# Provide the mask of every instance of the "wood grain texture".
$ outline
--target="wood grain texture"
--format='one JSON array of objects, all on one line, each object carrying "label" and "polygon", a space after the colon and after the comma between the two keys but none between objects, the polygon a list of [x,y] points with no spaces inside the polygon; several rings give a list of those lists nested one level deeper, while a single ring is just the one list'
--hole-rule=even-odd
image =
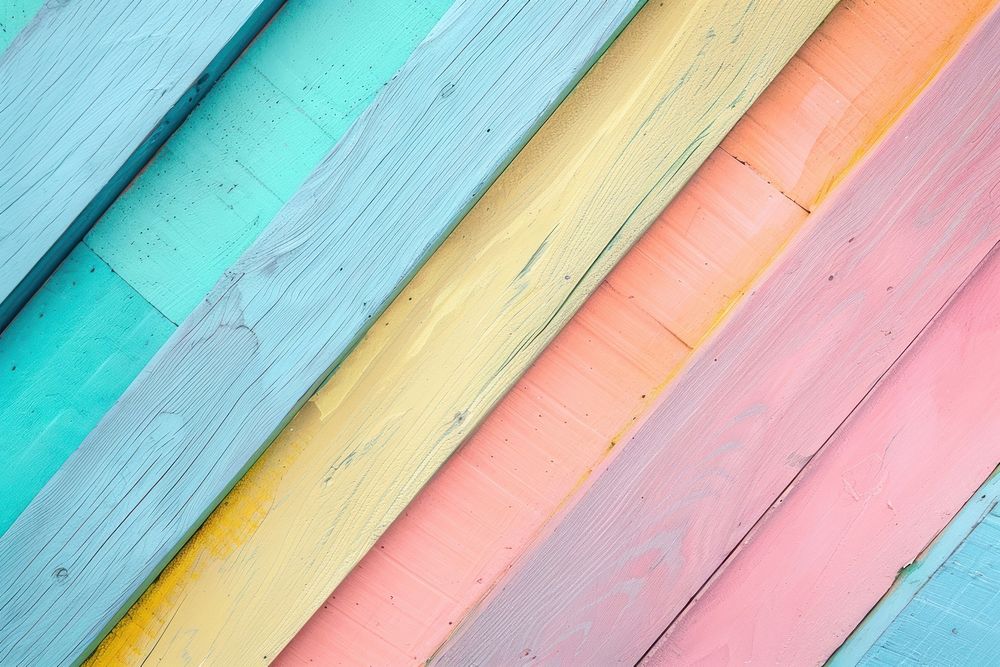
[{"label": "wood grain texture", "polygon": [[[0,440],[0,458],[8,463],[0,472],[0,533],[4,532],[80,443],[224,270],[244,250],[396,70],[452,3],[447,0],[404,7],[396,0],[380,0],[359,4],[306,1],[285,7],[204,98],[143,171],[95,225],[86,238],[0,336],[3,361],[0,372],[0,423],[8,424],[7,437]],[[332,26],[326,31],[311,30],[314,25]]]},{"label": "wood grain texture", "polygon": [[249,466],[297,408],[335,366],[625,24],[637,7],[633,0],[587,5],[530,1],[501,3],[457,2],[257,240],[228,271],[0,540],[0,660],[49,662],[78,659],[99,640]]},{"label": "wood grain texture", "polygon": [[[754,173],[758,163],[771,164],[773,154],[744,151],[742,165],[719,147],[500,404],[434,477],[310,619],[279,657],[278,664],[380,664],[419,663],[429,657],[477,601],[495,585],[555,511],[673,377],[688,354],[686,344],[697,345],[803,221],[806,214]],[[856,115],[846,109],[863,109],[866,116],[892,118],[931,78],[932,72],[904,66],[953,45],[956,50],[969,23],[986,10],[961,0],[936,4],[941,19],[915,25],[906,19],[913,6],[891,0],[870,3],[840,2],[800,51],[839,61],[840,54],[863,50],[867,58],[862,71],[797,68],[798,53],[728,134],[772,132],[774,142],[790,149],[786,174],[798,167],[827,175],[829,179],[804,178],[799,190],[815,201],[825,180],[835,180],[844,152],[852,154],[871,144],[871,135],[856,132]],[[817,134],[846,137],[838,153],[813,139]],[[899,98],[880,92],[887,71],[896,76],[889,85]],[[851,97],[825,95],[831,87],[848,91]],[[808,113],[802,113],[803,99],[811,100]],[[829,126],[816,130],[817,116]],[[871,41],[872,29],[885,38]]]},{"label": "wood grain texture", "polygon": [[1000,387],[1000,311],[1000,252],[995,251],[880,381],[772,507],[711,582],[661,638],[644,665],[740,664],[822,665],[892,584],[897,572],[912,562],[991,472],[1000,458],[1000,411],[993,409]]},{"label": "wood grain texture", "polygon": [[[688,0],[645,8],[372,329],[323,390],[307,404],[100,650],[96,659],[136,663],[140,659],[261,661],[286,643],[438,467],[500,399],[669,200],[825,14],[832,3],[759,2],[748,13],[743,2]],[[736,61],[731,40],[737,34],[745,42]]]},{"label": "wood grain texture", "polygon": [[[816,36],[791,60],[779,85],[770,87],[721,145],[727,152],[742,160],[751,161],[764,178],[811,211],[858,159],[882,136],[929,80],[948,61],[978,19],[995,3],[990,0],[842,0],[833,16],[818,29]],[[794,121],[784,122],[788,113],[794,113]]]},{"label": "wood grain texture", "polygon": [[[1000,237],[996,186],[1000,166],[993,157],[1000,146],[1000,81],[993,34],[980,32],[919,98],[892,131],[808,220],[805,230],[752,293],[739,304],[725,328],[705,346],[628,441],[615,449],[609,461],[520,561],[503,584],[457,632],[437,656],[436,664],[521,664],[533,660],[610,662],[638,660],[723,560]],[[573,567],[566,567],[566,554],[573,554]]]},{"label": "wood grain texture", "polygon": [[830,658],[828,663],[831,667],[856,666],[904,609],[979,524],[1000,502],[1000,470],[996,470],[948,523],[929,546],[909,565],[900,571],[892,587]]},{"label": "wood grain texture", "polygon": [[948,561],[969,536],[991,512],[995,511],[1000,501],[1000,469],[993,474],[948,523],[927,549],[916,558],[913,563],[901,570],[893,586],[828,661],[832,667],[851,666],[857,665],[880,639],[914,598]]},{"label": "wood grain texture", "polygon": [[933,665],[943,667],[958,667],[996,664],[1000,642],[1000,510],[995,506],[991,511],[913,599],[859,663],[865,667]]},{"label": "wood grain texture", "polygon": [[5,327],[217,79],[279,8],[282,0],[186,0],[181,4],[84,1],[47,3],[0,58],[0,248],[0,329]]}]

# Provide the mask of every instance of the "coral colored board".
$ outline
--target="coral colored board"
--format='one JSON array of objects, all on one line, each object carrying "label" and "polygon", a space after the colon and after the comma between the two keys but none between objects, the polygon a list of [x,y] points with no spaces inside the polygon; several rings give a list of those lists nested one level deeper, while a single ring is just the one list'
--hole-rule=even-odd
[{"label": "coral colored board", "polygon": [[303,409],[100,650],[95,661],[138,662],[142,660],[243,662],[271,660],[445,459],[484,417],[691,174],[831,7],[831,2],[763,2],[749,8],[739,0],[687,0],[647,6],[378,322],[324,388]]},{"label": "coral colored board", "polygon": [[[465,614],[511,565],[545,522],[670,379],[688,353],[673,332],[695,346],[804,219],[805,213],[752,172],[773,155],[743,152],[745,166],[717,148],[661,216],[495,410],[432,479],[278,657],[278,664],[340,662],[348,664],[420,663],[431,655]],[[801,164],[803,182],[833,182],[848,156],[871,144],[870,129],[913,98],[931,76],[929,70],[905,66],[958,46],[970,23],[984,12],[988,2],[915,3],[910,0],[882,0],[876,3],[841,2],[727,136],[755,136],[755,146],[781,145],[790,162],[784,173]],[[804,53],[820,65],[863,47],[867,53],[859,72],[843,67],[821,75],[801,63]],[[831,152],[813,141],[815,135],[840,137],[839,151]],[[909,22],[912,11],[932,20]],[[813,202],[821,193],[799,189]],[[826,126],[813,125],[818,116]]]},{"label": "coral colored board", "polygon": [[1000,460],[1000,412],[994,408],[1000,389],[1000,337],[1000,253],[996,250],[895,364],[807,466],[711,582],[661,638],[646,662],[651,665],[738,664],[823,664],[890,586],[896,575],[938,533]]},{"label": "coral colored board", "polygon": [[724,329],[705,346],[630,438],[616,448],[608,462],[514,568],[510,576],[457,631],[434,660],[437,664],[526,663],[534,659],[603,662],[639,659],[813,455],[1000,238],[1000,216],[994,190],[1000,168],[994,157],[1000,146],[1000,64],[994,57],[998,35],[979,30],[851,176],[809,219],[804,232],[735,311]]},{"label": "coral colored board", "polygon": [[857,664],[879,639],[904,609],[986,516],[995,509],[1000,501],[1000,470],[996,470],[991,476],[948,523],[927,549],[910,564],[900,571],[893,586],[831,657],[828,663],[831,667]]},{"label": "coral colored board", "polygon": [[0,327],[1,331],[214,83],[282,4],[282,0],[185,0],[181,2],[136,4],[82,0],[47,3],[0,57],[0,229]]},{"label": "coral colored board", "polygon": [[865,667],[934,665],[944,667],[986,666],[996,664],[1000,651],[1000,510],[997,506],[983,519],[949,559],[917,594],[858,664]]},{"label": "coral colored board", "polygon": [[0,440],[0,531],[1,535],[81,442],[205,293],[277,212],[452,3],[440,0],[401,12],[398,0],[373,0],[365,3],[297,2],[286,6],[225,74],[59,268],[0,336],[0,423],[5,424],[5,437]]},{"label": "coral colored board", "polygon": [[528,0],[504,3],[460,2],[452,8],[256,241],[226,273],[0,540],[0,661],[62,662],[80,659],[114,623],[261,452],[295,410],[341,360],[418,267],[457,223],[636,11],[638,0],[617,0],[598,5]]}]

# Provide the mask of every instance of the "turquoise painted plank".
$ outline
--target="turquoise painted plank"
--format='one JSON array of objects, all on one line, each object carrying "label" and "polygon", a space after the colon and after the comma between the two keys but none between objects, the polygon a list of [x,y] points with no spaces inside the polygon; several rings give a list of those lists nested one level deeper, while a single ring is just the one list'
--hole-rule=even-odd
[{"label": "turquoise painted plank", "polygon": [[288,417],[340,361],[406,281],[450,231],[641,5],[641,0],[578,3],[573,0],[459,0],[256,241],[228,271],[0,540],[0,661],[56,663],[75,660],[87,652],[158,571],[257,456]]},{"label": "turquoise painted plank", "polygon": [[0,440],[0,490],[0,533],[8,527],[70,453],[62,443],[79,443],[176,328],[108,268],[97,256],[81,243],[0,338],[0,422],[5,436]]},{"label": "turquoise painted plank", "polygon": [[[447,9],[451,1],[417,2],[378,0],[360,3],[299,0],[281,10],[267,29],[232,66],[142,172],[92,229],[87,242],[116,273],[99,269],[86,281],[78,280],[76,256],[91,250],[79,245],[0,337],[0,361],[11,360],[20,372],[3,375],[0,390],[0,422],[7,427],[0,443],[0,459],[8,463],[0,474],[0,533],[4,532],[106,412],[175,328],[157,329],[157,343],[150,346],[139,330],[133,335],[123,335],[163,311],[173,323],[181,321],[280,208]],[[87,377],[100,378],[102,386],[91,391],[67,391]],[[308,30],[315,25],[331,26],[327,31]],[[43,324],[67,323],[48,330]],[[144,296],[152,305],[139,306]],[[44,321],[33,319],[44,311]]]},{"label": "turquoise painted plank", "polygon": [[994,505],[992,509],[913,598],[860,661],[860,665],[875,667],[930,665],[964,667],[1000,665],[1000,508]]},{"label": "turquoise painted plank", "polygon": [[235,58],[277,10],[284,0],[176,0],[172,2],[141,2],[90,0],[48,2],[0,57],[0,213],[0,329],[4,328]]},{"label": "turquoise painted plank", "polygon": [[45,0],[0,0],[0,53],[3,52],[43,5]]},{"label": "turquoise painted plank", "polygon": [[87,236],[87,242],[134,288],[176,323],[182,321],[281,208],[449,7],[452,0],[368,0],[364,2],[298,0],[286,6],[172,137],[148,167],[155,175],[143,173]]},{"label": "turquoise painted plank", "polygon": [[872,610],[828,662],[829,667],[845,667],[858,665],[931,579],[944,565],[989,513],[995,512],[1000,500],[1000,472],[995,472],[952,519],[926,550],[915,559],[913,563],[901,570],[893,587]]}]

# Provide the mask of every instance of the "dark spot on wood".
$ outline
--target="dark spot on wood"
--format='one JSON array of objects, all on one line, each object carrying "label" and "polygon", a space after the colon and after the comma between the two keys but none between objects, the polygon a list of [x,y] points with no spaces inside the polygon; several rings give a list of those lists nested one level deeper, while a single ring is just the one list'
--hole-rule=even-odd
[{"label": "dark spot on wood", "polygon": [[447,83],[442,89],[440,93],[440,98],[444,99],[448,97],[453,93],[456,88],[456,84],[452,83]]},{"label": "dark spot on wood", "polygon": [[828,281],[833,281],[834,279],[834,274],[833,276],[832,274],[828,276]]},{"label": "dark spot on wood", "polygon": [[66,581],[68,579],[69,573],[67,569],[63,567],[58,567],[53,571],[52,575],[54,579],[61,583]]}]

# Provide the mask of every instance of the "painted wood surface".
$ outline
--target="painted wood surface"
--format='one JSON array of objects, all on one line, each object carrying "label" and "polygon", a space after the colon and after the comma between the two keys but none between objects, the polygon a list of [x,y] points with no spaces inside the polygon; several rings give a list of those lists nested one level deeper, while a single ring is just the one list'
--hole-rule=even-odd
[{"label": "painted wood surface", "polygon": [[450,231],[629,19],[638,3],[624,0],[593,5],[528,1],[517,3],[458,2],[451,9],[257,240],[227,272],[0,540],[0,613],[8,620],[0,629],[0,660],[51,662],[77,659],[97,642],[216,505],[310,393],[341,360],[418,267]]},{"label": "painted wood surface", "polygon": [[44,0],[3,0],[0,4],[0,53],[5,50],[14,39],[29,22],[34,15],[44,5]]},{"label": "painted wood surface", "polygon": [[893,586],[831,657],[827,664],[836,667],[844,665],[857,665],[913,599],[948,560],[976,528],[1000,504],[1000,470],[997,470],[976,492],[934,540],[932,544],[909,565],[900,572]]},{"label": "painted wood surface", "polygon": [[5,327],[223,72],[278,9],[282,0],[185,0],[181,3],[127,3],[84,0],[77,2],[48,2],[0,57],[0,203],[0,329]]},{"label": "painted wood surface", "polygon": [[[713,0],[648,5],[371,330],[330,381],[303,409],[101,648],[95,661],[261,661],[273,658],[439,466],[484,417],[681,186],[825,14],[832,3],[759,2],[746,13],[744,3]],[[737,63],[732,60],[734,36],[743,54]]]},{"label": "painted wood surface", "polygon": [[986,666],[996,664],[1000,650],[1000,511],[995,506],[942,567],[918,593],[859,664],[866,666],[909,666],[932,665],[944,667]]},{"label": "painted wood surface", "polygon": [[892,584],[895,577],[930,542],[1000,461],[1000,412],[993,408],[1000,391],[1000,355],[993,353],[1000,345],[1000,253],[995,249],[981,267],[887,373],[779,499],[706,587],[658,642],[645,665],[740,664],[822,665]]},{"label": "painted wood surface", "polygon": [[[616,448],[603,470],[592,476],[577,499],[555,520],[507,578],[436,656],[435,664],[521,664],[534,660],[610,662],[638,660],[843,420],[1000,238],[995,184],[1000,168],[994,157],[1000,145],[1000,105],[994,35],[980,32],[919,98],[890,133],[810,219],[790,249],[734,312],[726,326],[704,347],[627,442]],[[573,554],[573,568],[566,567],[566,554]]]},{"label": "painted wood surface", "polygon": [[[471,608],[509,568],[545,522],[671,379],[687,355],[687,345],[697,345],[800,224],[806,214],[753,172],[773,159],[771,152],[751,152],[774,143],[782,145],[791,162],[784,174],[800,165],[804,172],[790,181],[815,184],[816,191],[800,188],[804,201],[816,201],[824,184],[837,180],[838,169],[849,168],[842,158],[872,144],[871,127],[881,128],[924,87],[932,71],[904,66],[958,47],[971,22],[983,14],[988,2],[913,3],[909,0],[881,0],[875,3],[841,2],[727,136],[755,137],[740,163],[718,148],[510,393],[414,499],[279,656],[277,664],[382,664],[419,663],[429,657]],[[866,61],[855,69],[825,67],[858,49],[866,51]],[[814,136],[841,136],[839,152]],[[933,20],[909,22],[913,11]],[[819,129],[813,123],[817,116],[829,125]],[[804,66],[806,53],[817,68]]]},{"label": "painted wood surface", "polygon": [[428,32],[452,2],[444,0],[404,7],[397,0],[357,3],[301,1],[285,7],[204,98],[143,171],[94,226],[90,233],[0,336],[0,421],[6,429],[0,444],[0,458],[7,463],[0,471],[0,533],[4,532],[75,449],[224,270],[246,248]]}]

